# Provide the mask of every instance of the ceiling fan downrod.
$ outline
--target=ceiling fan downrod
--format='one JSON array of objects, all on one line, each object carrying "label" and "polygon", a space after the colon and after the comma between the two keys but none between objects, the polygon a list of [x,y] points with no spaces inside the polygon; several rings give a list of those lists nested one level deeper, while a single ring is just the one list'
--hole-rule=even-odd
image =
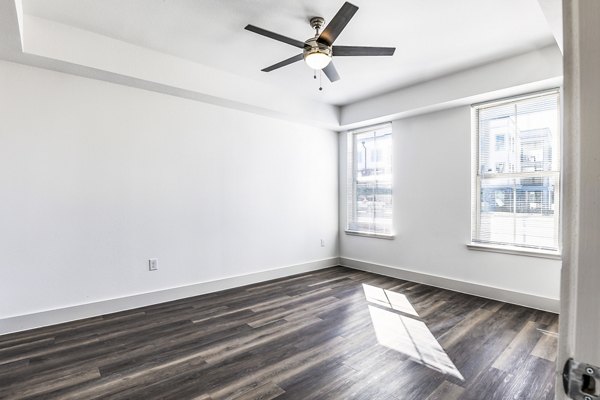
[{"label": "ceiling fan downrod", "polygon": [[312,28],[315,29],[316,33],[315,34],[315,38],[318,38],[321,29],[325,22],[324,18],[320,17],[312,17],[309,22]]}]

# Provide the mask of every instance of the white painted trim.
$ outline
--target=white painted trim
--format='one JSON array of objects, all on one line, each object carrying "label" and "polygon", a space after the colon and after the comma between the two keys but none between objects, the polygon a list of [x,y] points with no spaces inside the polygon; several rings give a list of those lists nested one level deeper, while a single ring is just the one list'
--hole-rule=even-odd
[{"label": "white painted trim", "polygon": [[119,298],[106,300],[28,314],[0,319],[0,335],[20,331],[82,319],[136,308],[224,290],[279,278],[339,265],[339,257],[334,257],[320,260],[250,273],[251,274],[233,276],[189,285],[133,295]]},{"label": "white painted trim", "polygon": [[350,268],[423,284],[500,301],[555,313],[559,312],[560,303],[558,299],[544,297],[532,294],[517,292],[505,289],[484,285],[477,283],[457,280],[450,278],[413,271],[395,267],[382,265],[354,259],[340,257],[340,265]]},{"label": "white painted trim", "polygon": [[[597,342],[600,335],[600,319],[598,293],[600,282],[600,269],[597,264],[600,257],[600,212],[597,204],[600,194],[599,157],[600,137],[597,130],[600,124],[600,54],[597,49],[600,38],[600,1],[594,0],[563,0],[565,95],[564,103],[563,174],[563,258],[561,281],[562,315],[559,328],[560,339],[558,345],[557,371],[561,371],[566,360],[570,358],[593,365],[600,365],[600,347]],[[556,390],[556,399],[569,399],[577,397],[565,395],[562,390]],[[556,388],[561,387],[561,375],[557,373]],[[596,396],[586,396],[597,400]]]},{"label": "white painted trim", "polygon": [[494,252],[515,255],[560,260],[562,259],[561,253],[557,251],[543,250],[528,248],[521,248],[514,246],[507,246],[488,244],[484,243],[473,242],[465,244],[469,250],[484,251]]},{"label": "white painted trim", "polygon": [[347,230],[345,230],[345,234],[354,236],[358,236],[375,238],[382,239],[392,240],[396,237],[394,235],[382,234],[373,233],[357,231]]}]

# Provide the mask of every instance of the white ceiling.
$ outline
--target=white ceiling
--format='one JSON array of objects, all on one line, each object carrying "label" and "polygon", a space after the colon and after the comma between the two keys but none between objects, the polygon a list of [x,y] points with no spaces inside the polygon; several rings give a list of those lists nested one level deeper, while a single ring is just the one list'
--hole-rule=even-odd
[{"label": "white ceiling", "polygon": [[253,79],[278,85],[293,94],[336,105],[342,105],[511,55],[541,48],[554,42],[554,37],[536,0],[352,0],[360,9],[337,40],[338,45],[394,46],[398,48],[394,57],[339,57],[334,60],[342,79],[332,85],[323,77],[324,92],[320,92],[309,68],[301,62],[265,74],[260,69],[297,54],[296,48],[244,30],[244,26],[249,23],[302,41],[313,35],[307,20],[314,15],[322,16],[328,21],[343,4],[342,0],[63,0],[23,0],[25,13],[70,25]]}]

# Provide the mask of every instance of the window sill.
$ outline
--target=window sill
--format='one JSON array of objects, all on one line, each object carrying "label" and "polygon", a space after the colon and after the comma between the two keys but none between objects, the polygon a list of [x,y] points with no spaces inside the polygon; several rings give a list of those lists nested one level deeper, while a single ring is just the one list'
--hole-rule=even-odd
[{"label": "window sill", "polygon": [[374,238],[392,240],[394,239],[394,235],[384,234],[380,234],[364,232],[357,231],[345,230],[345,233],[348,235],[358,236]]},{"label": "window sill", "polygon": [[467,243],[467,248],[471,250],[495,252],[507,254],[517,255],[551,259],[558,260],[562,259],[560,252],[556,251],[543,250],[533,249],[528,249],[519,247],[511,246],[502,246],[490,244],[480,243],[472,243]]}]

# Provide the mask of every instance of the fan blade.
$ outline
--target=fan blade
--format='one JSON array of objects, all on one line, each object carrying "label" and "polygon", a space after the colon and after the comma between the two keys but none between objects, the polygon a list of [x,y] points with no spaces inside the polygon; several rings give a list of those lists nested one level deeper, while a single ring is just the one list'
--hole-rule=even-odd
[{"label": "fan blade", "polygon": [[278,41],[283,42],[302,49],[305,47],[305,43],[273,32],[251,25],[248,25],[244,28],[247,30],[273,39]]},{"label": "fan blade", "polygon": [[357,11],[358,7],[346,1],[338,12],[333,18],[322,33],[320,35],[317,41],[331,46],[348,23]]},{"label": "fan blade", "polygon": [[285,60],[268,67],[261,70],[261,71],[265,72],[269,72],[271,71],[282,67],[293,63],[299,61],[303,59],[303,54],[299,54],[299,55],[294,56]]},{"label": "fan blade", "polygon": [[327,77],[330,81],[330,82],[334,82],[340,79],[340,77],[332,61],[323,69],[323,71]]},{"label": "fan blade", "polygon": [[395,47],[373,47],[351,46],[333,46],[333,56],[392,56],[395,51]]}]

